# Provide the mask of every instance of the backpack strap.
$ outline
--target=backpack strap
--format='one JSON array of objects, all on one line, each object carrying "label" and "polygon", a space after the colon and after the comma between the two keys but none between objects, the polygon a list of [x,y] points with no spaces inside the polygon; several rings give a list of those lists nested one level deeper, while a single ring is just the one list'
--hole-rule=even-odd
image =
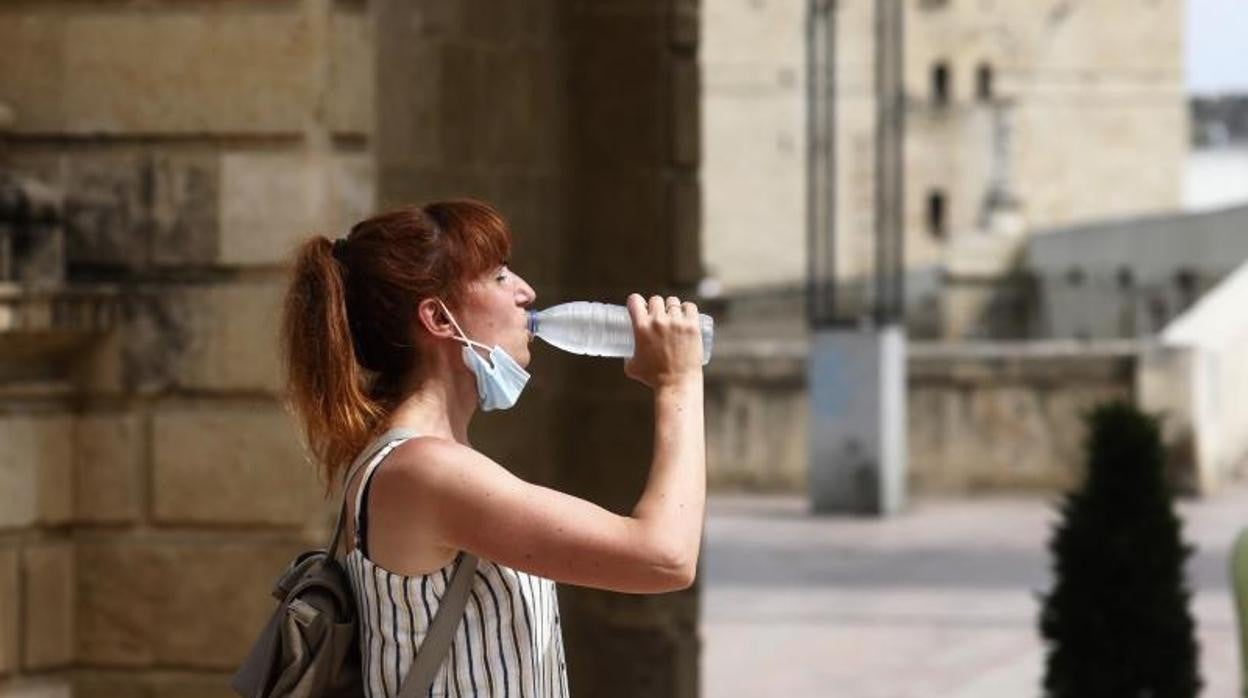
[{"label": "backpack strap", "polygon": [[[347,503],[346,494],[347,486],[358,470],[372,459],[371,466],[375,468],[376,464],[393,449],[388,448],[393,442],[415,437],[419,435],[415,430],[400,427],[389,430],[373,441],[364,449],[349,468],[343,481],[342,501],[330,541],[326,549],[329,557],[337,557],[347,511]],[[357,494],[357,508],[359,499]]]},{"label": "backpack strap", "polygon": [[457,557],[456,568],[449,586],[441,601],[439,608],[413,661],[410,670],[401,687],[398,698],[414,698],[427,695],[446,656],[454,636],[463,619],[468,597],[478,564],[478,558],[462,550]]}]

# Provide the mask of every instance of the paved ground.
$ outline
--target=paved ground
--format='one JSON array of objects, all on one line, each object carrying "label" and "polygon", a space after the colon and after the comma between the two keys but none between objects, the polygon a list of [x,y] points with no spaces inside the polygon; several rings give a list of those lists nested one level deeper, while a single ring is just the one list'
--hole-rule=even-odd
[{"label": "paved ground", "polygon": [[[917,502],[907,514],[886,521],[809,517],[800,497],[712,497],[703,566],[703,688],[706,698],[767,697],[896,698],[1022,698],[1038,695],[1045,652],[1036,629],[1037,592],[1049,586],[1047,540],[1055,515],[1048,499],[1021,497]],[[1197,620],[1206,698],[1232,698],[1239,695],[1236,622],[1228,584],[1227,552],[1237,531],[1248,524],[1248,486],[1242,486],[1203,502],[1180,502],[1185,539],[1200,548],[1188,571],[1197,593],[1192,608]]]}]

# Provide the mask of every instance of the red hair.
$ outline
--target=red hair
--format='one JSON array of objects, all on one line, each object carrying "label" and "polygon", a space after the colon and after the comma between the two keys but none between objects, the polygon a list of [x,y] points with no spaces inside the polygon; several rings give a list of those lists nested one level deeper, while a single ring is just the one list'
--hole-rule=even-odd
[{"label": "red hair", "polygon": [[470,281],[509,259],[511,235],[503,218],[490,205],[467,199],[436,202],[420,207],[405,207],[358,222],[339,246],[320,234],[301,243],[296,251],[284,308],[281,334],[288,405],[299,420],[329,496],[336,476],[378,432],[403,395],[398,394],[405,378],[418,368],[420,359],[414,340],[419,301],[436,296],[456,307]]}]

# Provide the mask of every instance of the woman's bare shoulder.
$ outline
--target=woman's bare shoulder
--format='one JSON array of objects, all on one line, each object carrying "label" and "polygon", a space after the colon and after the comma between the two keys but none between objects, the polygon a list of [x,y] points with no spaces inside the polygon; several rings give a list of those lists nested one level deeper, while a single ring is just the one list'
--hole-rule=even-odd
[{"label": "woman's bare shoulder", "polygon": [[475,480],[484,475],[487,480],[499,477],[508,480],[512,477],[507,470],[475,449],[450,439],[434,436],[421,436],[409,439],[396,448],[389,458],[394,463],[377,475],[393,493],[409,501],[415,498],[436,497],[446,493],[446,489],[464,486],[466,479]]}]

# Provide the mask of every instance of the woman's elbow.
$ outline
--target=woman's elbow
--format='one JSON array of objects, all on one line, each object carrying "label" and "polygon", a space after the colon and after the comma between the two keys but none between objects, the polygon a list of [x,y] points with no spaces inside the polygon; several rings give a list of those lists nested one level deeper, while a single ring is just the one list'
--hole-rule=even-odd
[{"label": "woman's elbow", "polygon": [[695,546],[692,550],[670,549],[665,551],[661,554],[660,563],[655,567],[658,574],[657,582],[660,588],[656,589],[654,593],[662,593],[679,591],[687,589],[693,585],[696,579],[698,560],[698,550]]}]

